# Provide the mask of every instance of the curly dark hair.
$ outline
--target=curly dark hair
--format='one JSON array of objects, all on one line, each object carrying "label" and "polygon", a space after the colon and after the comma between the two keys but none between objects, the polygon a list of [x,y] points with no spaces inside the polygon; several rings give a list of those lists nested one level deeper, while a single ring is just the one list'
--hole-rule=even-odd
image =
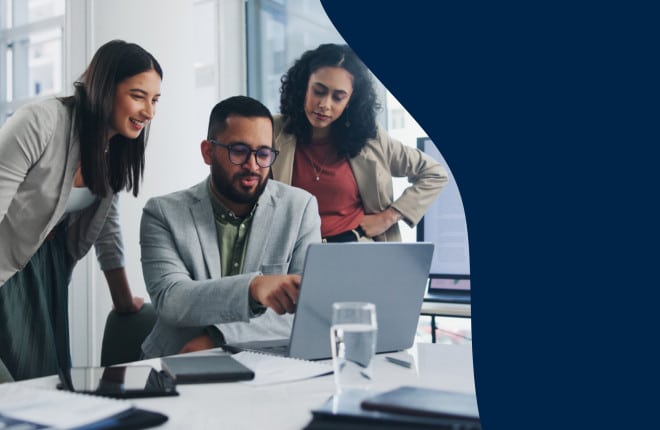
[{"label": "curly dark hair", "polygon": [[311,126],[304,112],[305,97],[310,75],[322,67],[341,67],[353,76],[353,92],[347,107],[340,117],[330,125],[330,136],[340,155],[344,155],[350,158],[356,156],[365,145],[368,139],[377,137],[376,113],[380,109],[369,70],[347,45],[323,44],[313,50],[306,51],[281,78],[280,99],[280,110],[285,124],[284,131],[294,135],[299,143],[308,144],[311,140]]}]

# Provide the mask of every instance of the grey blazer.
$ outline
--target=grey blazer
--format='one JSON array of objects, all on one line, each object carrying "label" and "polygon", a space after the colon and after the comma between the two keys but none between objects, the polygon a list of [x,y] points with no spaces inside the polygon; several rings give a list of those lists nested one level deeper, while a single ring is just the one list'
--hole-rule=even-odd
[{"label": "grey blazer", "polygon": [[[72,111],[55,98],[26,105],[17,110],[0,129],[0,287],[13,275],[23,268],[41,245],[48,234],[61,218],[73,185],[73,180],[80,158],[79,144],[72,126]],[[69,215],[67,223],[67,242],[68,250],[76,262],[81,258],[95,245],[101,269],[106,270],[124,266],[123,244],[117,207],[119,196],[110,194],[87,208]]]},{"label": "grey blazer", "polygon": [[[405,221],[412,227],[418,223],[448,181],[448,176],[443,166],[417,149],[407,146],[392,138],[383,130],[379,128],[377,138],[368,140],[366,145],[357,156],[350,158],[349,162],[357,183],[365,214],[379,213],[391,206],[403,215]],[[280,152],[277,162],[272,165],[273,178],[291,185],[296,143],[296,137],[283,131],[284,125],[282,117],[278,115],[274,117],[274,134],[275,146]],[[406,177],[412,185],[405,189],[401,196],[394,202],[392,177]],[[401,241],[400,231],[397,222],[391,228],[373,239],[379,241]]]},{"label": "grey blazer", "polygon": [[189,189],[150,199],[145,206],[141,222],[140,237],[143,273],[149,295],[158,313],[158,318],[154,328],[142,346],[145,357],[153,357],[175,354],[191,339],[204,333],[204,327],[215,325],[222,331],[227,342],[245,341],[289,337],[293,315],[279,316],[269,309],[257,317],[250,312],[248,296],[249,285],[254,277],[261,274],[301,274],[307,247],[311,243],[320,241],[320,220],[316,199],[305,191],[270,180],[258,201],[248,239],[242,275],[221,277],[220,257],[213,211],[210,199],[207,179]]}]

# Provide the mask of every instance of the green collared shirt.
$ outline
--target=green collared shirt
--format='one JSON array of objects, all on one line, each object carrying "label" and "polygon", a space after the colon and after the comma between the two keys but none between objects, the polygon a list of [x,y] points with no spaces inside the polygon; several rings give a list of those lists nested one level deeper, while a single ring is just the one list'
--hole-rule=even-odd
[{"label": "green collared shirt", "polygon": [[[251,229],[252,222],[258,203],[253,208],[247,217],[243,218],[238,217],[221,202],[217,197],[211,181],[209,181],[209,194],[214,214],[220,258],[221,270],[222,277],[236,275],[243,273],[243,266],[249,234]],[[249,296],[249,307],[253,317],[262,314],[266,308],[261,304]]]},{"label": "green collared shirt", "polygon": [[242,273],[244,258],[247,247],[247,241],[251,227],[253,216],[257,206],[256,204],[248,216],[244,218],[237,217],[232,211],[225,207],[216,196],[211,184],[209,181],[209,192],[214,213],[215,222],[219,248],[222,276],[230,276]]}]

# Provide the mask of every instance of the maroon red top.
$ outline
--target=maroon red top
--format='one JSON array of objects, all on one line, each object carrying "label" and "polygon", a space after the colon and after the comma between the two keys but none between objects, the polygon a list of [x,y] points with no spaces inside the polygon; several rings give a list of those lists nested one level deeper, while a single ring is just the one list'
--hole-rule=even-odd
[{"label": "maroon red top", "polygon": [[321,220],[321,233],[322,237],[332,236],[357,227],[364,215],[362,204],[356,181],[348,161],[345,157],[338,157],[335,148],[327,141],[315,142],[310,145],[296,145],[292,177],[292,185],[306,190],[317,198]]}]

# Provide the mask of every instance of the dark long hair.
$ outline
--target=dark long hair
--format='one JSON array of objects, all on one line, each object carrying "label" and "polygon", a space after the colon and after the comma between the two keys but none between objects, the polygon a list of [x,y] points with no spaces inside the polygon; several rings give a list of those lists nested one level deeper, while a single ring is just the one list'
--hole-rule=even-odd
[{"label": "dark long hair", "polygon": [[99,47],[86,70],[74,84],[74,95],[61,99],[66,104],[74,108],[74,131],[80,143],[81,172],[86,185],[95,195],[105,197],[109,189],[114,193],[124,189],[137,196],[144,169],[144,157],[149,129],[149,123],[136,139],[129,139],[118,133],[108,142],[108,133],[114,106],[114,98],[118,84],[128,78],[150,70],[155,70],[162,79],[163,73],[160,65],[151,54],[138,45],[120,40],[113,40]]},{"label": "dark long hair", "polygon": [[376,121],[376,111],[380,109],[369,70],[347,45],[323,44],[313,50],[306,51],[281,78],[280,99],[280,111],[284,118],[285,125],[284,131],[294,135],[299,143],[307,143],[311,141],[311,126],[304,112],[305,97],[310,75],[322,67],[341,67],[353,75],[353,91],[347,107],[340,117],[330,125],[330,136],[340,155],[345,155],[352,158],[359,153],[369,138],[375,138],[377,130]]}]

